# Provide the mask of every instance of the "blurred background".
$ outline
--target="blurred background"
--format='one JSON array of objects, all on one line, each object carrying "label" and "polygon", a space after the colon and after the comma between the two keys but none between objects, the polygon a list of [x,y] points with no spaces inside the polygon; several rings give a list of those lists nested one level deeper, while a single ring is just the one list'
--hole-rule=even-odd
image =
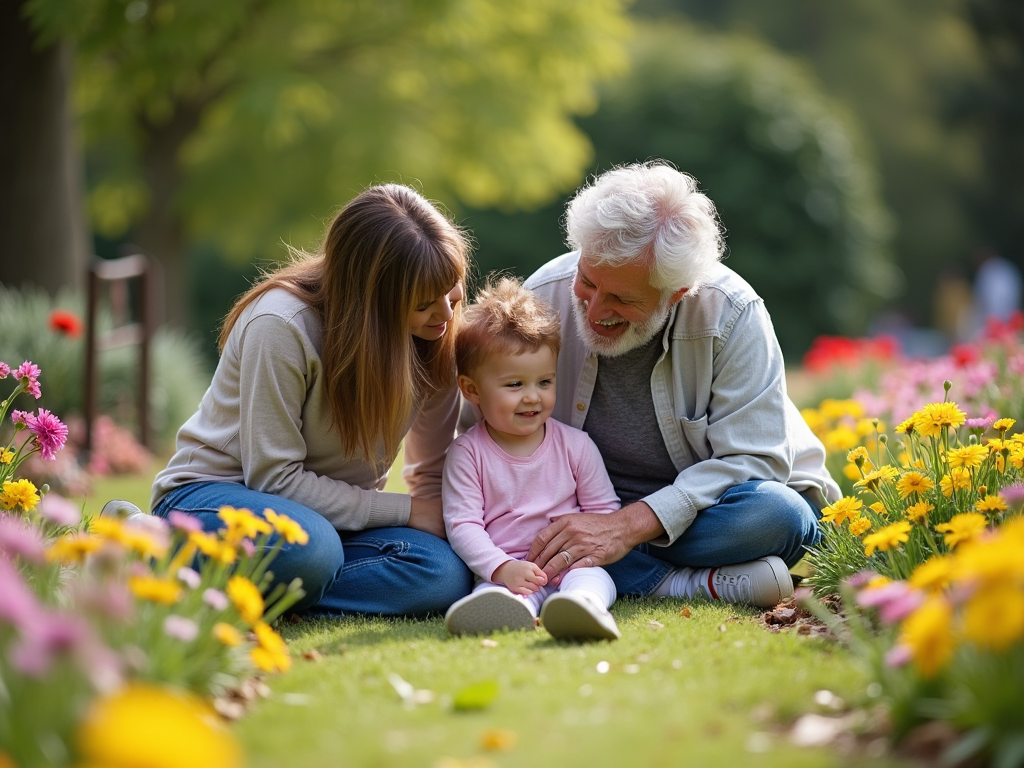
[{"label": "blurred background", "polygon": [[[0,22],[3,115],[0,128],[0,360],[34,359],[44,371],[44,403],[63,416],[81,412],[82,330],[54,321],[55,308],[83,319],[88,263],[139,251],[152,258],[160,289],[150,306],[157,318],[152,355],[152,448],[167,448],[177,426],[193,412],[215,366],[218,322],[262,269],[286,257],[285,244],[312,249],[334,211],[369,183],[407,182],[443,205],[475,237],[477,277],[502,269],[524,276],[564,250],[561,218],[566,200],[587,176],[624,163],[662,157],[694,176],[717,205],[727,234],[727,262],[763,296],[790,364],[797,367],[816,338],[892,336],[906,355],[933,356],[977,335],[987,312],[1006,313],[1019,306],[1024,216],[1024,7],[1020,0],[846,0],[840,4],[805,0],[344,0],[3,0]],[[132,428],[135,355],[114,349],[100,359],[100,409],[117,426]],[[116,323],[117,306],[100,313],[103,328]]]}]

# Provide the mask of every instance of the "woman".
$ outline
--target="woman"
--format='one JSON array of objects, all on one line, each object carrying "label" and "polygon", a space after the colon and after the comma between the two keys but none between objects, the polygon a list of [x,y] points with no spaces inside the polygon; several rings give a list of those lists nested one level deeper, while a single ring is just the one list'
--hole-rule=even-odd
[{"label": "woman", "polygon": [[[320,614],[413,614],[441,612],[471,589],[471,573],[446,543],[441,508],[441,472],[446,451],[454,436],[459,400],[455,384],[454,341],[467,266],[468,245],[460,230],[414,190],[390,183],[369,188],[342,209],[330,225],[318,255],[294,252],[295,261],[267,276],[239,299],[225,320],[219,340],[222,358],[197,413],[177,433],[177,452],[154,482],[151,510],[162,517],[177,509],[198,517],[208,531],[222,526],[216,512],[225,505],[261,513],[268,507],[299,522],[310,536],[306,546],[285,544],[270,568],[279,584],[301,577],[306,596],[294,609]],[[404,438],[406,495],[383,492],[387,473]]]}]

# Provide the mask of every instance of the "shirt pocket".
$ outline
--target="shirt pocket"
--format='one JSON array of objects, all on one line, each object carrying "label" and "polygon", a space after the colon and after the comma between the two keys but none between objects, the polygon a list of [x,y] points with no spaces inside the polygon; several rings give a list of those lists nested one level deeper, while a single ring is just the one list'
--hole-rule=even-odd
[{"label": "shirt pocket", "polygon": [[711,445],[707,438],[708,424],[708,417],[705,415],[695,419],[680,418],[680,422],[684,436],[695,461],[704,461],[712,458],[713,454]]}]

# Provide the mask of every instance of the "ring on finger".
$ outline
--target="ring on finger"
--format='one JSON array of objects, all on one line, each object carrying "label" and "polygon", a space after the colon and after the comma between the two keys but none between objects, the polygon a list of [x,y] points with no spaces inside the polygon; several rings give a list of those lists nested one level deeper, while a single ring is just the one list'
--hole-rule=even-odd
[{"label": "ring on finger", "polygon": [[572,555],[566,550],[564,550],[560,553],[565,560],[566,565],[570,565],[573,559]]}]

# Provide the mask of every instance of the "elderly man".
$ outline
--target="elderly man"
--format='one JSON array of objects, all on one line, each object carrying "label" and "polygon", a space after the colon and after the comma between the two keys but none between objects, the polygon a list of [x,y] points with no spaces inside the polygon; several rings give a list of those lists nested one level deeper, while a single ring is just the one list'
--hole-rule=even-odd
[{"label": "elderly man", "polygon": [[528,556],[554,578],[568,567],[605,566],[621,594],[711,598],[768,607],[794,592],[789,569],[819,537],[820,508],[841,494],[824,466],[825,452],[787,395],[783,358],[768,314],[760,298],[746,282],[720,262],[724,247],[713,202],[697,190],[695,179],[660,162],[614,168],[580,190],[567,207],[567,240],[575,250],[547,263],[525,283],[559,311],[562,321],[562,350],[558,361],[555,418],[588,432],[600,450],[623,507],[609,515],[568,515],[542,530]]}]

